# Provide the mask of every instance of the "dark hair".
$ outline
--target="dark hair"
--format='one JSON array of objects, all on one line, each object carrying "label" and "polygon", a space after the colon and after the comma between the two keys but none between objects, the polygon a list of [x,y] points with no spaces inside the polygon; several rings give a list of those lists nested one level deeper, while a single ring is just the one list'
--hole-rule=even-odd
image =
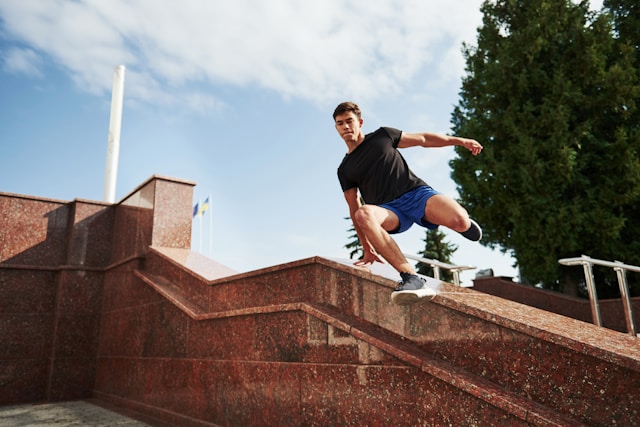
[{"label": "dark hair", "polygon": [[361,117],[361,111],[357,104],[347,101],[348,102],[343,102],[338,105],[334,111],[333,116],[334,121],[336,116],[344,114],[348,112],[353,112],[359,120]]}]

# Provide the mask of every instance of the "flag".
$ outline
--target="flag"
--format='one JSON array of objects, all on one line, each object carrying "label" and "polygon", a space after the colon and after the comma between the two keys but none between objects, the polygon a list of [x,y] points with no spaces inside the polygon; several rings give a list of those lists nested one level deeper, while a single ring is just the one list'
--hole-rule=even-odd
[{"label": "flag", "polygon": [[198,212],[198,216],[203,216],[205,212],[209,209],[209,197],[207,197],[200,207],[200,208]]},{"label": "flag", "polygon": [[196,203],[193,209],[193,216],[191,217],[195,218],[199,213],[199,203]]}]

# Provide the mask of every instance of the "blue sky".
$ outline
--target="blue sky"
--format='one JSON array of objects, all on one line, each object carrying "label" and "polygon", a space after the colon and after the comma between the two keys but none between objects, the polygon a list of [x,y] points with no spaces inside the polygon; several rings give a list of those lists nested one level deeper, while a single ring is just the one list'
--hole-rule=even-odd
[{"label": "blue sky", "polygon": [[[448,132],[464,69],[461,47],[463,40],[475,45],[476,29],[481,23],[480,0],[434,1],[415,0],[359,1],[329,0],[211,1],[105,0],[1,0],[0,5],[0,91],[3,100],[0,115],[0,191],[63,200],[102,200],[114,69],[118,64],[126,67],[116,201],[154,174],[196,181],[194,203],[211,195],[210,209],[194,227],[193,248],[240,272],[313,256],[347,257],[348,213],[335,171],[347,148],[333,127],[332,110],[340,102],[351,99],[362,106],[366,132],[385,125],[409,131]],[[453,148],[427,149],[413,148],[402,151],[414,171],[439,191],[457,197],[448,162],[455,154]],[[453,263],[494,269],[497,275],[517,276],[512,259],[447,231],[447,240],[458,246]],[[396,239],[405,253],[415,254],[424,248],[424,229],[414,227]],[[462,276],[469,283],[475,271]]]}]

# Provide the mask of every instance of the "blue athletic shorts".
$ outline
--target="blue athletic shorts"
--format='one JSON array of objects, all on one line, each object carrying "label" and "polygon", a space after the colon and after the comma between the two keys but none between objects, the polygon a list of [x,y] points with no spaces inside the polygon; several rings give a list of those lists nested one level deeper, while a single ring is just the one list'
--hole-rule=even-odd
[{"label": "blue athletic shorts", "polygon": [[401,233],[409,229],[414,223],[429,229],[436,229],[439,225],[428,222],[424,219],[425,207],[429,198],[440,193],[428,185],[426,186],[421,186],[407,192],[396,199],[384,204],[378,205],[395,213],[399,219],[400,223],[398,229],[388,232],[391,234]]}]

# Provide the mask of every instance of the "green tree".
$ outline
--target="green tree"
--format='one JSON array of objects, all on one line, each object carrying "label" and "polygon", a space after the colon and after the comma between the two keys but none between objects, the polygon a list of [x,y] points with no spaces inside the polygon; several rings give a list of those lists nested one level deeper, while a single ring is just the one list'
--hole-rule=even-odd
[{"label": "green tree", "polygon": [[636,62],[640,57],[640,6],[636,0],[604,0],[603,5],[605,11],[611,13],[613,21],[616,37],[619,42],[627,45],[634,49],[636,53]]},{"label": "green tree", "polygon": [[[423,240],[425,243],[425,249],[417,254],[421,257],[436,260],[446,263],[452,264],[451,257],[459,247],[446,241],[445,240],[446,235],[439,229],[433,230],[426,230],[426,234]],[[427,264],[419,262],[416,265],[416,271],[421,274],[433,277],[434,275],[433,268]],[[453,274],[451,271],[444,269],[440,269],[440,279],[445,281],[452,282],[453,280]]]},{"label": "green tree", "polygon": [[[350,216],[343,218],[351,222],[351,227],[348,229],[350,241],[344,246],[345,248],[351,250],[350,255],[350,259],[356,258],[357,259],[361,259],[364,257],[364,253],[363,248],[358,235],[353,224]],[[365,204],[364,200],[360,195],[359,197],[360,203],[361,205]]]},{"label": "green tree", "polygon": [[[350,259],[354,258],[359,259],[363,258],[364,254],[363,252],[363,248],[358,235],[352,223],[352,224],[348,231],[350,233],[349,237],[350,241],[344,246],[346,249],[350,250]],[[351,222],[351,217],[345,217],[345,219]]]},{"label": "green tree", "polygon": [[474,137],[484,144],[483,154],[474,158],[467,151],[458,149],[456,158],[450,162],[461,201],[483,225],[483,244],[511,253],[517,261],[523,281],[558,289],[560,276],[575,290],[582,272],[577,268],[561,270],[557,259],[587,254],[595,258],[628,260],[637,259],[639,251],[632,253],[619,244],[635,218],[627,216],[636,208],[640,193],[640,166],[637,135],[629,128],[629,120],[637,111],[638,83],[631,51],[618,49],[609,15],[589,12],[586,0],[576,5],[570,0],[498,0],[485,2],[482,7],[483,23],[478,30],[477,46],[463,46],[467,74],[463,80],[461,98],[452,115],[453,131],[459,135]]},{"label": "green tree", "polygon": [[[612,17],[616,42],[616,54],[624,61],[629,55],[633,56],[633,65],[635,69],[635,90],[634,97],[636,101],[640,98],[638,87],[640,83],[640,4],[635,0],[604,0],[604,12],[610,13]],[[640,221],[640,199],[624,207],[624,215],[628,219],[626,223],[620,239],[615,242],[616,246],[614,250],[617,253],[624,253],[624,258],[619,257],[629,264],[640,265]],[[635,147],[640,147],[640,109],[637,105],[624,117],[625,121],[620,125],[627,129],[629,136]],[[636,273],[628,276],[629,284],[634,295],[640,295],[640,275]]]}]

